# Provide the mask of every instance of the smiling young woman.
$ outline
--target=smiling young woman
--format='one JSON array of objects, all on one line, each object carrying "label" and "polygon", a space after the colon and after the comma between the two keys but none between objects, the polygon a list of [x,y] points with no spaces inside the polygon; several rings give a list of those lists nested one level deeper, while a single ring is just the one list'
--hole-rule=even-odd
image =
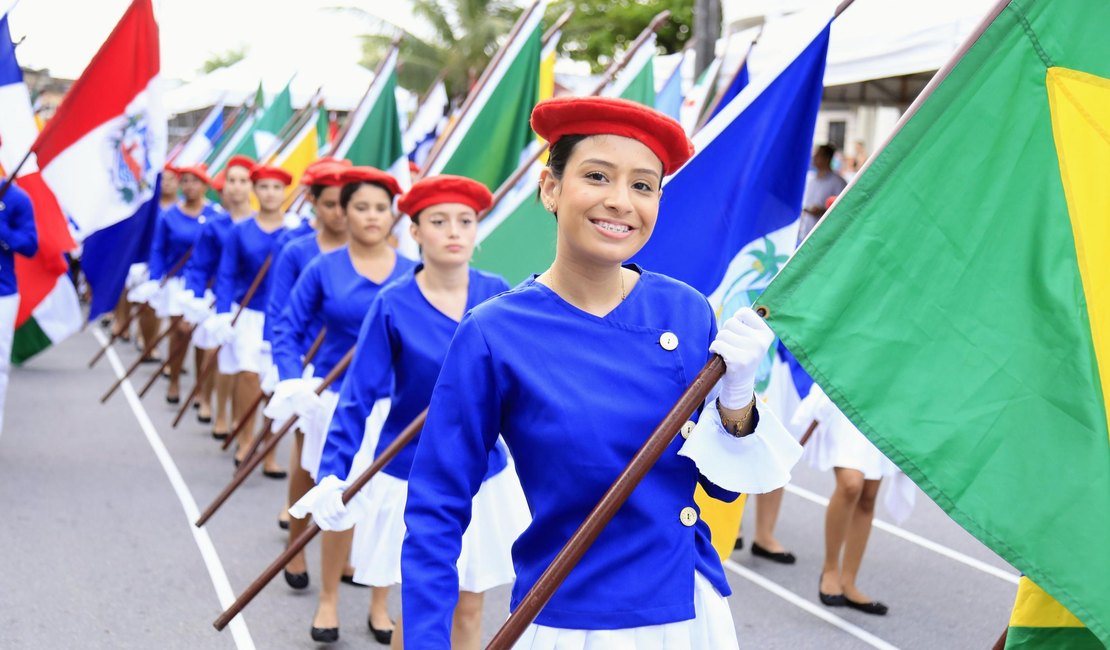
[{"label": "smiling young woman", "polygon": [[519,602],[713,352],[722,356],[728,369],[711,399],[652,469],[525,633],[520,646],[535,649],[634,648],[736,648],[738,641],[725,597],[731,592],[692,495],[699,482],[712,496],[728,500],[781,487],[802,450],[772,414],[755,412],[754,374],[774,335],[751,309],[742,310],[717,329],[715,315],[706,298],[685,284],[627,263],[649,240],[658,218],[663,179],[691,156],[693,147],[676,121],[632,102],[599,98],[560,98],[541,102],[532,113],[533,129],[551,144],[550,160],[540,179],[540,199],[557,220],[556,258],[548,270],[469,311],[458,327],[440,373],[409,478],[402,569],[405,644],[423,649],[450,648],[449,624],[458,586],[455,564],[472,511],[471,501],[489,465],[488,455],[502,435],[511,452],[534,519],[512,548],[517,575],[511,605]]}]

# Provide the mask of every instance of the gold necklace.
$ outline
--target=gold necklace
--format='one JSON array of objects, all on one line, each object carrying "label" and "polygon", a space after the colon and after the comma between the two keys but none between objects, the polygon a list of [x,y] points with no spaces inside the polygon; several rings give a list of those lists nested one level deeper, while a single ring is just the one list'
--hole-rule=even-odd
[{"label": "gold necklace", "polygon": [[622,268],[618,270],[620,276],[621,298],[622,303],[626,298],[625,286],[623,270]]}]

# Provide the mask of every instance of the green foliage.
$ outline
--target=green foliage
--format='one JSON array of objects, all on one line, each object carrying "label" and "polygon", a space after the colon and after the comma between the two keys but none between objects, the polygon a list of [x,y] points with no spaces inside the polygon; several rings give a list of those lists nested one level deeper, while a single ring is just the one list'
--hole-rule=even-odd
[{"label": "green foliage", "polygon": [[[401,42],[398,69],[398,83],[412,92],[424,93],[442,73],[450,97],[463,98],[470,87],[479,77],[520,14],[522,9],[511,0],[410,0],[412,13],[432,27],[434,39],[424,40],[407,33]],[[372,22],[381,25],[380,33],[363,35],[363,65],[374,69],[386,54],[393,38],[393,28],[361,9],[349,9]]]},{"label": "green foliage", "polygon": [[670,9],[671,17],[657,32],[657,45],[663,53],[673,53],[681,50],[692,35],[694,0],[554,0],[547,8],[544,26],[551,25],[568,7],[575,6],[575,12],[563,30],[560,51],[572,59],[589,62],[594,73],[600,73],[609,65],[615,55],[622,53],[659,12]]},{"label": "green foliage", "polygon": [[244,59],[247,53],[247,49],[244,45],[238,48],[226,51],[222,54],[212,56],[205,61],[202,66],[202,71],[207,74],[221,68],[228,67]]}]

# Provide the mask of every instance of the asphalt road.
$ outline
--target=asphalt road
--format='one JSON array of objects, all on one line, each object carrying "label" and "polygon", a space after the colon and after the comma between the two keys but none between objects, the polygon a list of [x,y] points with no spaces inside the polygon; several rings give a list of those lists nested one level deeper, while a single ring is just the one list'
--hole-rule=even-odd
[{"label": "asphalt road", "polygon": [[[232,461],[190,412],[177,430],[170,427],[175,410],[164,401],[164,385],[156,386],[141,403],[125,388],[103,406],[98,398],[137,353],[131,344],[117,344],[118,358],[105,358],[91,371],[84,366],[99,344],[91,327],[12,373],[0,446],[0,496],[6,523],[0,530],[0,648],[314,648],[308,632],[316,601],[316,584],[294,593],[279,576],[225,632],[216,632],[210,623],[282,550],[286,536],[275,523],[285,495],[285,483],[253,476],[204,529],[194,529],[193,520],[231,477]],[[816,591],[823,545],[824,498],[832,492],[832,476],[799,465],[783,505],[777,536],[799,557],[796,566],[781,566],[752,556],[747,550],[734,553],[727,569],[734,593],[730,600],[742,648],[989,648],[1006,624],[1016,588],[1016,571],[959,527],[920,492],[915,513],[900,527],[877,522],[863,565],[860,586],[892,607],[886,618],[818,604]],[[365,625],[369,591],[344,585],[341,594],[341,639],[334,649],[377,647]],[[507,613],[508,588],[487,593],[484,633],[490,638]],[[319,576],[318,544],[312,544],[308,560],[313,581]],[[749,510],[744,533],[751,540],[754,517]],[[137,378],[144,380],[154,367],[142,366]],[[399,612],[398,594],[392,594],[392,612]]]}]

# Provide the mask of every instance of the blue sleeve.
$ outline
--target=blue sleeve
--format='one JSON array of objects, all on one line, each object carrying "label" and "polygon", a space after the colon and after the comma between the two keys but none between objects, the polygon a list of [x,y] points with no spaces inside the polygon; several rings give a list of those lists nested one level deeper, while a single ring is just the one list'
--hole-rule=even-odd
[{"label": "blue sleeve", "polygon": [[493,358],[474,316],[466,316],[460,325],[451,344],[432,396],[428,417],[422,432],[409,478],[407,507],[404,515],[407,531],[402,553],[402,606],[405,613],[404,640],[406,647],[449,650],[452,618],[459,588],[457,566],[462,536],[470,521],[473,496],[477,493],[487,470],[489,452],[494,446],[499,435],[502,398],[497,385]]},{"label": "blue sleeve", "polygon": [[304,334],[316,315],[322,311],[324,298],[322,264],[310,263],[304,270],[286,299],[282,300],[275,300],[276,293],[271,295],[270,306],[274,310],[275,303],[288,302],[283,309],[278,307],[274,319],[272,344],[274,361],[277,366],[280,380],[293,379],[301,376],[303,368],[302,356],[308,352]]},{"label": "blue sleeve", "polygon": [[297,260],[290,245],[278,246],[274,259],[274,263],[269,274],[270,290],[266,307],[265,327],[267,331],[267,339],[272,341],[276,333],[272,330],[284,308],[298,277]]},{"label": "blue sleeve", "polygon": [[186,290],[192,291],[194,295],[200,297],[204,295],[208,281],[208,270],[219,262],[215,258],[215,247],[213,243],[218,237],[215,226],[210,222],[202,226],[194,246],[194,250],[185,267],[184,273]]},{"label": "blue sleeve", "polygon": [[16,188],[16,191],[9,191],[9,196],[5,197],[13,208],[10,212],[11,216],[9,220],[0,222],[4,230],[0,234],[0,239],[7,249],[26,257],[34,256],[38,249],[38,238],[34,215],[33,203],[25,192]]},{"label": "blue sleeve", "polygon": [[229,234],[222,251],[216,278],[215,293],[217,298],[216,303],[216,313],[226,313],[231,311],[231,306],[235,296],[235,288],[239,264],[239,240],[238,233],[233,229]]},{"label": "blue sleeve", "polygon": [[372,304],[362,324],[356,344],[356,351],[351,364],[346,373],[340,389],[338,404],[329,426],[318,472],[318,481],[330,474],[345,480],[350,470],[354,456],[360,448],[365,430],[365,421],[377,400],[389,396],[393,374],[391,326],[388,311],[379,294]]},{"label": "blue sleeve", "polygon": [[168,227],[165,216],[165,211],[161,211],[156,218],[156,222],[155,229],[151,246],[151,251],[149,259],[149,278],[152,280],[161,280],[166,271],[166,260],[165,260],[167,241],[166,243]]}]

